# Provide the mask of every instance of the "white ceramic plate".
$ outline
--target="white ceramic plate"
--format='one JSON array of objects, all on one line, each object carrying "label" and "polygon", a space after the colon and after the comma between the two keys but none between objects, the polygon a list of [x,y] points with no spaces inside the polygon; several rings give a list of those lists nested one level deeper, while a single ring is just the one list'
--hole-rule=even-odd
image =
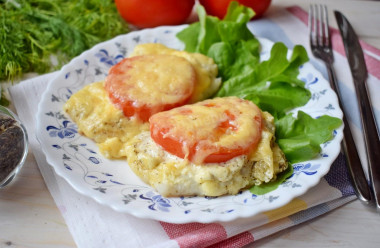
[{"label": "white ceramic plate", "polygon": [[[247,190],[236,195],[219,197],[186,197],[164,198],[143,182],[130,170],[126,162],[121,160],[108,160],[99,153],[96,145],[91,140],[78,134],[76,126],[62,110],[63,105],[72,94],[87,84],[104,79],[110,67],[118,62],[129,54],[137,43],[157,42],[176,49],[184,49],[183,45],[175,36],[178,31],[182,30],[185,26],[163,27],[133,32],[115,38],[111,40],[97,45],[79,56],[63,67],[57,77],[51,81],[40,102],[37,120],[37,135],[48,162],[55,170],[57,174],[64,178],[75,190],[117,211],[128,213],[141,218],[147,218],[174,223],[230,221],[242,217],[249,217],[259,213],[283,206],[294,198],[303,194],[311,187],[317,184],[328,171],[332,163],[338,155],[342,138],[342,127],[336,131],[334,139],[322,145],[322,152],[318,158],[294,165],[294,174],[276,190],[261,196],[254,195]],[[308,104],[300,109],[315,117],[325,114],[341,118],[342,114],[338,104],[336,96],[320,73],[309,64],[305,64],[300,70],[300,78],[306,83],[306,87],[312,92],[312,97]],[[267,58],[273,44],[270,40],[260,39],[262,46],[261,58]]]}]

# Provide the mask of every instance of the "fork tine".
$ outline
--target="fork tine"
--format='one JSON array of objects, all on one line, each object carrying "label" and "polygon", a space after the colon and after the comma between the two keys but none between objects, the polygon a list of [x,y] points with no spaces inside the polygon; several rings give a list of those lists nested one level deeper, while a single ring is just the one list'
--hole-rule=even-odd
[{"label": "fork tine", "polygon": [[316,36],[316,21],[314,11],[315,7],[314,5],[310,5],[309,8],[309,17],[308,21],[309,33],[309,37],[311,44],[312,44],[316,45],[317,43]]},{"label": "fork tine", "polygon": [[312,17],[313,19],[312,14],[313,7],[311,4],[309,7],[308,25],[309,33],[310,42],[312,40],[311,37],[312,39],[312,34],[313,30],[312,25]]},{"label": "fork tine", "polygon": [[324,45],[324,36],[323,19],[323,12],[322,5],[317,5],[315,9],[316,9],[316,16],[318,16],[317,21],[317,26],[318,44],[320,45]]},{"label": "fork tine", "polygon": [[323,8],[323,23],[325,38],[325,45],[331,47],[331,38],[329,28],[328,13],[326,5],[320,7]]},{"label": "fork tine", "polygon": [[326,46],[331,47],[331,41],[328,23],[328,13],[326,5],[322,5],[312,4],[309,8],[309,17],[308,21],[310,41],[313,45],[317,46]]}]

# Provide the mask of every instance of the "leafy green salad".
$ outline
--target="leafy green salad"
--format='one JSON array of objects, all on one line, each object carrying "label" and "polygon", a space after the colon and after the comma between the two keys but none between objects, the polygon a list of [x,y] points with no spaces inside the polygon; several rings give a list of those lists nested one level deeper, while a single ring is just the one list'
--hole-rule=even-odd
[{"label": "leafy green salad", "polygon": [[[260,42],[248,29],[247,24],[254,15],[254,11],[233,1],[229,7],[227,14],[223,20],[207,15],[201,4],[197,6],[199,21],[190,25],[176,35],[185,45],[185,50],[189,52],[198,52],[213,58],[219,69],[219,74],[223,82],[220,89],[216,93],[215,97],[236,96],[252,101],[264,111],[268,111],[275,117],[276,133],[276,141],[284,152],[286,157],[291,164],[315,158],[321,151],[321,144],[333,138],[333,130],[341,126],[341,119],[325,115],[315,119],[300,110],[295,118],[289,111],[297,107],[305,105],[311,97],[310,91],[305,88],[305,83],[298,78],[300,66],[309,60],[307,53],[303,46],[296,45],[293,49],[289,60],[287,57],[288,49],[284,44],[279,42],[274,44],[271,50],[269,60],[260,61]],[[257,194],[263,194],[274,189],[291,175],[294,167],[290,166],[287,170],[278,176],[277,181],[253,187],[250,192]]]}]

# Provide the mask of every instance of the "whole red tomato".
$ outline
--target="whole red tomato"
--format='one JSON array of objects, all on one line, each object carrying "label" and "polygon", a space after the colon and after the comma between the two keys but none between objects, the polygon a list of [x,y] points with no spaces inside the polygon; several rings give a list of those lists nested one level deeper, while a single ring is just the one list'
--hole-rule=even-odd
[{"label": "whole red tomato", "polygon": [[251,8],[255,11],[256,15],[252,18],[257,18],[259,17],[267,10],[271,3],[271,0],[199,0],[200,3],[205,7],[207,14],[211,15],[216,16],[221,19],[224,17],[227,11],[229,5],[231,1],[236,1],[243,5],[247,6]]},{"label": "whole red tomato", "polygon": [[162,25],[176,25],[184,23],[189,16],[195,3],[195,0],[115,0],[116,6],[120,14],[127,22],[136,26],[139,28],[145,28],[154,27]]}]

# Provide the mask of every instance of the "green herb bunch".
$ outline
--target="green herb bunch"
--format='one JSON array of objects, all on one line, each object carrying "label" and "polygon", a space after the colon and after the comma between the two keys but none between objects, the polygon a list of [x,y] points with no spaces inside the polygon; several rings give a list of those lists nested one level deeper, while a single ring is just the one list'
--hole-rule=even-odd
[{"label": "green herb bunch", "polygon": [[[28,72],[33,72],[44,73],[49,71],[58,69],[72,58],[96,44],[128,31],[128,27],[118,13],[113,0],[80,0],[76,1],[56,0],[0,0],[0,81],[12,81],[16,77]],[[53,66],[51,61],[52,55],[56,56],[58,62]]]}]

